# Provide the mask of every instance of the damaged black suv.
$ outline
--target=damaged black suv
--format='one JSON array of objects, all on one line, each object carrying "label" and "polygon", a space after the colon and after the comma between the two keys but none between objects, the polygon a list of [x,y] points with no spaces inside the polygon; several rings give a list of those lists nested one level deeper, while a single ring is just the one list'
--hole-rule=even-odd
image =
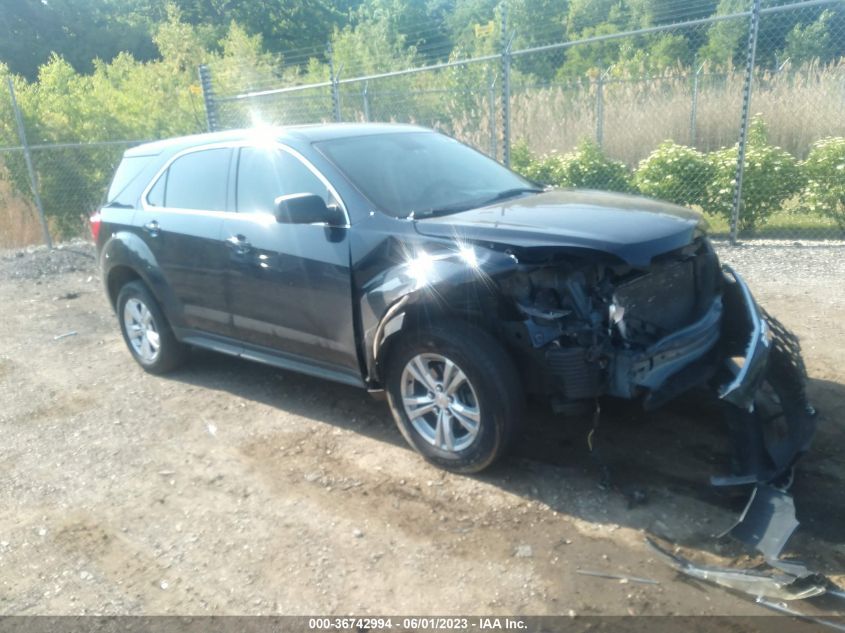
[{"label": "damaged black suv", "polygon": [[[655,407],[691,388],[707,384],[732,413],[734,430],[743,449],[733,476],[767,481],[785,472],[809,443],[812,416],[803,391],[803,368],[794,338],[760,310],[739,274],[719,264],[697,212],[645,198],[592,191],[544,190],[476,151],[444,135],[413,126],[354,124],[242,130],[182,138],[142,145],[125,152],[103,206],[93,221],[106,289],[131,354],[145,370],[158,374],[176,368],[193,345],[385,393],[395,420],[406,440],[429,460],[452,471],[473,472],[485,468],[505,451],[520,429],[523,404],[528,395],[545,397],[557,408],[610,395]],[[759,413],[764,391],[771,406],[791,407],[785,426],[776,431]]]}]

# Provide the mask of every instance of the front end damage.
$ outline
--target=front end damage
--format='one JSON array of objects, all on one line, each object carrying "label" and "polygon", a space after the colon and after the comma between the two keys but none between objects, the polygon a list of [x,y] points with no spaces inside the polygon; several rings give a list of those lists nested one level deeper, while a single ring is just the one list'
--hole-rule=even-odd
[{"label": "front end damage", "polygon": [[722,484],[779,482],[808,447],[814,431],[814,417],[804,392],[805,373],[796,337],[759,307],[741,276],[728,266],[721,267],[708,241],[700,238],[687,247],[656,258],[648,268],[635,268],[619,262],[551,262],[525,267],[498,282],[521,319],[501,322],[514,352],[523,359],[534,391],[548,395],[562,408],[573,401],[608,396],[640,401],[646,409],[657,407],[692,388],[705,385],[723,402],[735,446],[733,474],[714,481]]},{"label": "front end damage", "polygon": [[[705,386],[722,404],[735,451],[730,474],[713,478],[713,485],[757,485],[759,499],[787,498],[793,464],[809,447],[816,421],[803,389],[806,376],[796,337],[758,306],[742,277],[728,266],[721,267],[708,239],[699,236],[687,246],[656,256],[646,265],[594,250],[550,248],[499,248],[489,244],[427,245],[408,255],[403,262],[365,288],[363,314],[381,315],[365,333],[370,383],[378,384],[379,355],[390,339],[421,311],[443,310],[478,323],[504,341],[519,366],[526,392],[549,399],[555,409],[563,412],[606,396],[638,401],[647,409],[657,407],[693,388]],[[754,532],[756,541],[781,545],[764,553],[775,560],[796,523],[793,518],[772,520],[778,514],[752,503],[733,533],[738,537]],[[781,537],[759,538],[769,524]]]},{"label": "front end damage", "polygon": [[[694,387],[705,386],[720,403],[734,448],[730,474],[710,478],[715,486],[752,486],[748,503],[736,523],[725,532],[759,553],[776,572],[774,581],[766,575],[753,579],[751,591],[786,586],[794,600],[826,591],[818,584],[804,582],[815,575],[801,564],[781,559],[781,553],[798,525],[790,489],[795,462],[810,448],[817,418],[805,395],[806,373],[797,337],[758,305],[742,277],[728,265],[720,266],[710,244],[702,237],[689,246],[656,258],[648,268],[635,268],[619,263],[546,263],[539,267],[524,269],[500,281],[500,288],[523,318],[510,324],[511,340],[523,341],[522,354],[534,368],[535,379],[548,395],[565,403],[578,399],[612,396],[640,401],[646,409],[658,406]],[[751,578],[746,574],[724,570],[730,584]],[[587,439],[592,450],[592,433]]]},{"label": "front end damage", "polygon": [[711,478],[716,486],[754,485],[746,511],[729,533],[762,553],[769,560],[776,560],[797,525],[793,502],[787,491],[795,462],[809,447],[815,431],[815,413],[805,397],[806,374],[797,338],[758,306],[743,278],[729,266],[720,266],[710,244],[701,238],[689,246],[657,258],[646,270],[619,264],[551,264],[504,278],[499,285],[524,318],[508,328],[527,343],[521,353],[534,368],[535,381],[564,409],[571,400],[611,396],[640,401],[646,409],[656,407],[694,387],[706,386],[721,403],[734,449],[730,475]]},{"label": "front end damage", "polygon": [[726,320],[721,288],[723,282],[716,257],[707,241],[701,239],[684,248],[656,259],[644,269],[608,259],[597,262],[591,258],[556,260],[532,264],[526,262],[522,269],[498,282],[504,297],[510,301],[518,317],[504,320],[501,326],[515,353],[522,358],[532,378],[529,389],[548,395],[561,405],[574,400],[608,396],[641,401],[650,409],[713,377],[717,370],[719,351]]}]

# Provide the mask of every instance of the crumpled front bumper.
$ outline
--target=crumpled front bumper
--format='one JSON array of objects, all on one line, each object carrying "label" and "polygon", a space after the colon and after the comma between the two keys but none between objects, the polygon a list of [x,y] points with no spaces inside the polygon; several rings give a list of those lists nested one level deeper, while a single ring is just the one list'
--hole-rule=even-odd
[{"label": "crumpled front bumper", "polygon": [[691,385],[707,380],[715,371],[712,351],[718,348],[725,351],[728,376],[718,390],[719,398],[744,410],[750,410],[766,372],[771,346],[771,331],[743,278],[728,266],[723,266],[724,282],[722,295],[715,298],[708,310],[695,322],[658,340],[646,349],[638,351],[623,350],[617,352],[612,362],[609,389],[611,395],[630,398],[645,389],[653,401],[665,401]]},{"label": "crumpled front bumper", "polygon": [[734,444],[734,472],[729,476],[711,478],[714,485],[735,485],[741,483],[783,483],[797,459],[809,449],[816,427],[816,415],[806,396],[806,371],[800,352],[798,338],[773,317],[757,305],[743,279],[730,266],[723,266],[725,277],[723,296],[726,306],[722,345],[725,350],[725,362],[729,375],[718,388],[717,396],[727,404],[725,416]]},{"label": "crumpled front bumper", "polygon": [[613,360],[609,393],[618,397],[632,398],[643,389],[653,392],[661,390],[671,381],[689,366],[705,356],[717,345],[721,336],[721,325],[723,314],[723,306],[721,298],[717,297],[703,316],[695,322],[657,341],[644,350],[638,351],[625,350],[617,352]]},{"label": "crumpled front bumper", "polygon": [[725,285],[724,289],[726,329],[733,338],[741,337],[745,342],[742,356],[727,359],[733,378],[721,386],[718,391],[719,398],[743,409],[752,410],[755,396],[764,378],[771,348],[771,333],[768,324],[745,282],[739,274],[728,265],[723,265]]}]

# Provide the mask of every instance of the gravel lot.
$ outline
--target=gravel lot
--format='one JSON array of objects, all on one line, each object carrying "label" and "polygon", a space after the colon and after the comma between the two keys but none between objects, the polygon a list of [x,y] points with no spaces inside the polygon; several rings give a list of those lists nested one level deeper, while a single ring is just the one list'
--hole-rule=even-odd
[{"label": "gravel lot", "polygon": [[[358,390],[209,353],[196,352],[187,367],[165,378],[147,375],[131,361],[104,295],[90,245],[79,241],[49,253],[41,249],[0,253],[0,375],[3,484],[0,500],[0,614],[377,614],[761,614],[758,605],[717,588],[680,580],[642,544],[646,533],[668,538],[702,561],[749,566],[754,563],[733,542],[715,536],[731,525],[745,498],[709,487],[707,477],[725,470],[728,449],[717,410],[691,397],[649,416],[616,407],[604,414],[601,441],[616,484],[610,491],[598,488],[599,470],[586,452],[587,419],[555,417],[537,406],[529,411],[529,431],[511,458],[480,477],[454,476],[428,466],[405,446],[385,407]],[[746,276],[762,303],[802,337],[814,403],[822,413],[815,451],[802,463],[794,488],[801,526],[788,551],[845,585],[845,460],[842,449],[845,432],[845,245],[796,245],[791,242],[719,247],[723,258]],[[578,569],[648,577],[661,584],[645,585],[577,575]],[[634,490],[646,491],[646,503],[631,504]]]}]

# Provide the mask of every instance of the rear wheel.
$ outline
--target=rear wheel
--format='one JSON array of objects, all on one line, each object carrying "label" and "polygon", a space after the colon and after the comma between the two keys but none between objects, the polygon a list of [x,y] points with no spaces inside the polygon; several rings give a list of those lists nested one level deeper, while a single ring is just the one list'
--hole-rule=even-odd
[{"label": "rear wheel", "polygon": [[117,312],[124,340],[136,361],[148,372],[156,374],[166,373],[178,367],[185,359],[187,352],[186,346],[177,341],[157,302],[147,288],[138,280],[126,284],[121,288],[117,301]]},{"label": "rear wheel", "polygon": [[451,321],[431,326],[426,330],[407,336],[394,347],[388,360],[386,378],[388,398],[394,418],[407,441],[429,461],[448,470],[467,473],[483,470],[506,452],[519,426],[523,398],[520,380],[511,360],[499,344],[486,332],[462,322]]}]

